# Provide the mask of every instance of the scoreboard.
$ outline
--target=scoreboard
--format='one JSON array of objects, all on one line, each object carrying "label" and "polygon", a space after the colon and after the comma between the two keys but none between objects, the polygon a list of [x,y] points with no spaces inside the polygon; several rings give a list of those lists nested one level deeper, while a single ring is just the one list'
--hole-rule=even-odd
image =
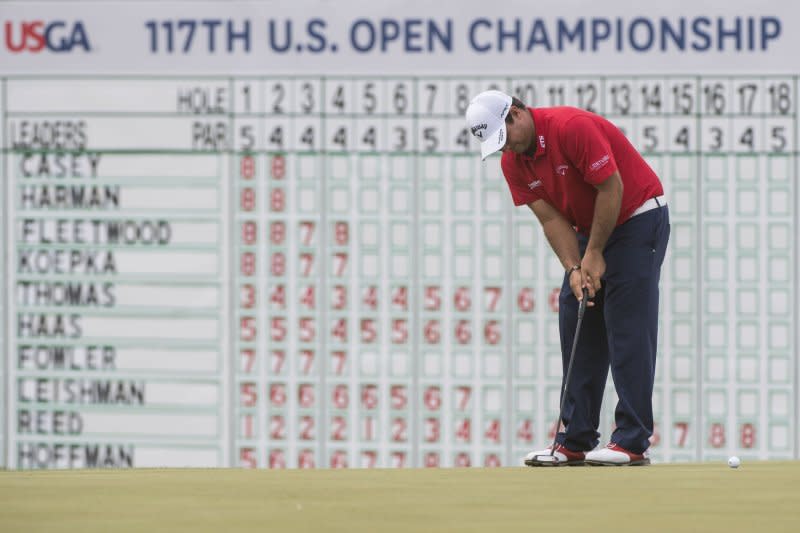
[{"label": "scoreboard", "polygon": [[[611,3],[607,38],[600,14],[574,15],[585,4],[572,0],[551,16],[519,18],[467,1],[459,14],[417,3],[364,7],[345,1],[335,10],[326,2],[295,5],[232,3],[230,19],[216,21],[211,4],[198,4],[196,20],[182,17],[181,2],[137,7],[132,3],[7,3],[0,80],[2,171],[2,398],[0,465],[18,469],[171,466],[237,466],[253,468],[509,466],[552,440],[562,377],[557,308],[563,272],[530,210],[513,208],[496,156],[484,163],[462,117],[472,95],[491,87],[507,91],[532,106],[574,105],[606,116],[624,131],[665,183],[673,232],[663,271],[652,456],[659,461],[798,457],[799,161],[797,9],[770,2],[770,17],[753,17],[739,4],[702,16],[686,1],[657,16],[626,19],[624,3]],[[600,431],[610,435],[616,398],[609,380]],[[693,28],[681,46],[675,28]]]}]

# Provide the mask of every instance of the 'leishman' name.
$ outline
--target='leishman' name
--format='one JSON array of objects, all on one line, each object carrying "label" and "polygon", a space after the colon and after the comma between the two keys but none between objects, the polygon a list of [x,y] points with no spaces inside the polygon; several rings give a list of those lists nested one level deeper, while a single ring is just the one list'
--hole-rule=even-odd
[{"label": "'leishman' name", "polygon": [[63,379],[47,377],[19,377],[17,381],[17,399],[19,403],[79,404],[100,405],[144,405],[146,385],[144,381],[138,380],[90,379]]}]

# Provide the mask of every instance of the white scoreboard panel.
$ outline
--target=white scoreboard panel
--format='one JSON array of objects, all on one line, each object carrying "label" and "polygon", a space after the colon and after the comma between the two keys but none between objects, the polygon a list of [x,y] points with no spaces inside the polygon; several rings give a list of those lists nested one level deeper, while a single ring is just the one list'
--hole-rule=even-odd
[{"label": "white scoreboard panel", "polygon": [[[626,19],[622,2],[602,17],[569,15],[585,5],[574,0],[550,17],[518,20],[532,32],[521,42],[566,49],[524,60],[505,37],[490,51],[486,31],[514,28],[512,13],[503,18],[470,1],[458,15],[420,4],[369,9],[345,2],[335,14],[325,3],[307,3],[319,18],[298,15],[296,5],[280,16],[326,36],[329,57],[303,55],[318,39],[271,57],[262,48],[278,49],[277,19],[262,5],[237,3],[219,26],[209,3],[198,4],[194,27],[177,2],[139,9],[129,3],[79,4],[9,4],[0,83],[3,272],[1,464],[19,469],[148,466],[334,467],[517,466],[526,452],[552,441],[562,376],[556,305],[563,272],[529,209],[514,209],[496,156],[483,163],[462,118],[471,95],[493,86],[518,96],[531,106],[574,105],[603,114],[621,127],[664,181],[673,233],[663,270],[653,456],[656,461],[798,457],[798,121],[798,68],[791,69],[797,13],[775,2],[772,16],[694,13],[687,3],[642,20],[670,39],[663,26],[699,28],[691,43],[711,43],[701,58],[691,50],[625,49],[645,44],[647,24]],[[607,17],[619,38],[608,50],[595,32],[596,51],[553,29],[602,27]],[[609,380],[600,431],[607,437],[613,424],[614,390]],[[385,36],[364,52],[367,26]],[[473,47],[462,51],[458,34]],[[125,36],[126,47],[107,36]]]}]

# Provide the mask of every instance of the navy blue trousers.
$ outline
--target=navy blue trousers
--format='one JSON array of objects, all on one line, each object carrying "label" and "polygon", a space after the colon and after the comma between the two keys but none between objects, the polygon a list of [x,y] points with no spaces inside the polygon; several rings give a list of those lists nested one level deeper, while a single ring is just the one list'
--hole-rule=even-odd
[{"label": "navy blue trousers", "polygon": [[[656,364],[660,274],[670,233],[668,206],[663,206],[633,217],[615,229],[610,236],[603,253],[606,263],[606,270],[601,289],[595,296],[595,307],[587,307],[582,324],[562,419],[565,431],[558,434],[557,441],[573,451],[590,450],[599,444],[599,416],[609,367],[619,400],[615,410],[616,428],[609,440],[634,453],[641,453],[648,448],[653,429],[652,397]],[[576,327],[578,303],[565,276],[559,299],[559,324],[563,366],[565,376]],[[581,257],[589,240],[578,233]]]}]

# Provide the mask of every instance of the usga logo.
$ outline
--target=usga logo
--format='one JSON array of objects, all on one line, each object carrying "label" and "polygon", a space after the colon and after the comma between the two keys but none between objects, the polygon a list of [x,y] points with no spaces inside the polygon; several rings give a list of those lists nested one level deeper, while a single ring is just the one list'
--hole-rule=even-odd
[{"label": "usga logo", "polygon": [[483,138],[483,130],[487,129],[487,127],[488,127],[486,123],[480,123],[482,124],[478,124],[471,127],[471,131],[473,135],[479,137],[479,138]]},{"label": "usga logo", "polygon": [[81,21],[72,22],[60,21],[54,21],[47,23],[41,20],[34,21],[20,21],[16,22],[6,21],[4,25],[5,37],[5,46],[7,50],[13,53],[27,52],[38,53],[45,49],[54,52],[70,52],[74,48],[82,48],[86,53],[92,50],[84,25]]}]

